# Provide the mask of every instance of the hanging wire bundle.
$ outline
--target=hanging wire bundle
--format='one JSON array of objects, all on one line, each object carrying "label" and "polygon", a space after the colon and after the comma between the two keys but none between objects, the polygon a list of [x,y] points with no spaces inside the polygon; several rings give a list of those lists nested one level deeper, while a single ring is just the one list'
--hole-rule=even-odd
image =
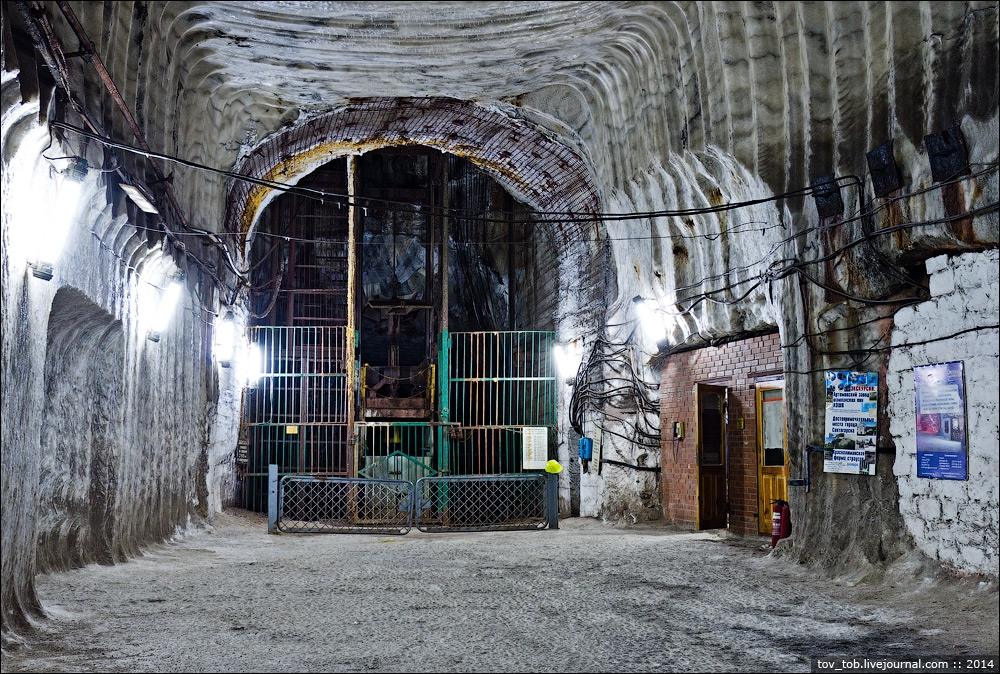
[{"label": "hanging wire bundle", "polygon": [[[579,368],[569,405],[569,418],[574,431],[585,436],[584,422],[589,418],[594,420],[595,427],[603,432],[616,436],[643,448],[660,451],[660,433],[658,425],[651,422],[649,417],[659,420],[659,404],[651,395],[659,386],[645,382],[637,370],[635,349],[630,338],[625,343],[613,343],[601,335]],[[614,421],[623,432],[609,425],[609,421]]]}]

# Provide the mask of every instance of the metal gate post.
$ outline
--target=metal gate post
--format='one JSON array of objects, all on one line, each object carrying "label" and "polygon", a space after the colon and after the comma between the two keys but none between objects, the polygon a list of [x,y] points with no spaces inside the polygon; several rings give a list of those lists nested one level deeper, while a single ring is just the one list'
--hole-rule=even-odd
[{"label": "metal gate post", "polygon": [[278,508],[278,466],[275,464],[269,464],[268,469],[268,533],[274,534],[279,532],[277,530]]},{"label": "metal gate post", "polygon": [[558,521],[559,517],[558,506],[558,473],[546,473],[546,478],[544,498],[544,505],[547,528],[552,529],[559,529]]}]

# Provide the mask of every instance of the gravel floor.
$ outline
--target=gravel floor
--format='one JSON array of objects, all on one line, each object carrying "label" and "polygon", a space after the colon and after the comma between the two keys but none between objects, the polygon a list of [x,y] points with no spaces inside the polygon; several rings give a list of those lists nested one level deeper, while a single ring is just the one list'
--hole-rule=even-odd
[{"label": "gravel floor", "polygon": [[850,586],[758,549],[763,538],[738,538],[716,532],[687,533],[655,525],[622,528],[590,519],[567,519],[555,531],[425,534],[414,531],[405,536],[325,535],[267,535],[264,518],[236,510],[218,515],[213,526],[149,550],[143,558],[119,566],[99,566],[38,577],[38,592],[50,617],[30,643],[3,656],[3,671],[106,671],[110,672],[477,671],[810,671],[811,656],[903,657],[962,654],[998,654],[998,596],[996,584],[967,579],[911,578],[906,583]]}]

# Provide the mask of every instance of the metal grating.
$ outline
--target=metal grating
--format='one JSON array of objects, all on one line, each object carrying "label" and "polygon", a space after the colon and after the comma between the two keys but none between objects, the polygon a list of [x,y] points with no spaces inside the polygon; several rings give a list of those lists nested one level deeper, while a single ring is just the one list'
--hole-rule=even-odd
[{"label": "metal grating", "polygon": [[540,530],[546,527],[545,500],[545,475],[538,474],[490,475],[422,478],[416,482],[416,526],[422,532]]},{"label": "metal grating", "polygon": [[522,431],[524,427],[556,428],[556,396],[557,384],[553,352],[555,337],[553,332],[529,331],[461,332],[451,334],[449,367],[450,421],[453,425],[447,430],[448,450],[442,461],[441,471],[456,475],[494,475],[519,473],[523,470]]},{"label": "metal grating", "polygon": [[890,141],[868,152],[866,156],[874,192],[876,197],[883,198],[901,187],[901,183],[898,168],[895,162],[892,142]]},{"label": "metal grating", "polygon": [[492,475],[518,473],[522,471],[522,428],[488,427],[469,427],[453,426],[448,430],[450,445],[450,451],[448,472],[453,475]]},{"label": "metal grating", "polygon": [[413,526],[413,483],[408,481],[352,478],[330,478],[285,475],[280,481],[278,503],[277,528],[283,533],[355,533],[406,534]]},{"label": "metal grating", "polygon": [[954,126],[938,133],[927,135],[924,139],[932,174],[933,182],[946,182],[971,173],[969,164],[967,147],[960,127]]},{"label": "metal grating", "polygon": [[813,180],[811,184],[818,214],[820,218],[827,218],[843,214],[845,208],[835,174],[831,174]]},{"label": "metal grating", "polygon": [[244,391],[241,442],[245,448],[245,462],[238,465],[242,473],[241,492],[236,499],[243,507],[260,511],[266,509],[267,465],[276,464],[281,475],[309,473],[333,476],[348,476],[353,472],[352,457],[348,440],[346,329],[341,326],[306,327],[284,327],[262,326],[248,329],[251,342],[259,349],[262,372],[260,379]]},{"label": "metal grating", "polygon": [[467,426],[555,426],[556,379],[553,352],[555,332],[516,331],[512,332],[483,332],[451,333],[450,378],[451,386],[451,421]]}]

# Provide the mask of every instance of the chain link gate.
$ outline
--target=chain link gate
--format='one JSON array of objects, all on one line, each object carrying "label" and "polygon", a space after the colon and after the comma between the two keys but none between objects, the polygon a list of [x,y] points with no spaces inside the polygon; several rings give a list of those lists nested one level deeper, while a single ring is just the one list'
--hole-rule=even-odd
[{"label": "chain link gate", "polygon": [[278,493],[275,529],[285,533],[368,533],[406,535],[413,525],[413,483],[405,480],[387,480],[352,478],[326,478],[303,475],[286,475],[281,478]]},{"label": "chain link gate", "polygon": [[521,474],[517,475],[498,475],[430,477],[418,479],[415,490],[416,526],[422,532],[470,531],[504,531],[544,529],[547,525],[545,495],[546,476],[542,474]]},{"label": "chain link gate", "polygon": [[415,524],[421,532],[496,531],[558,529],[557,477],[549,474],[430,477],[421,478],[415,481],[355,478],[318,477],[307,475],[286,475],[279,478],[278,467],[273,464],[270,468],[269,533],[370,533],[406,535]]}]

